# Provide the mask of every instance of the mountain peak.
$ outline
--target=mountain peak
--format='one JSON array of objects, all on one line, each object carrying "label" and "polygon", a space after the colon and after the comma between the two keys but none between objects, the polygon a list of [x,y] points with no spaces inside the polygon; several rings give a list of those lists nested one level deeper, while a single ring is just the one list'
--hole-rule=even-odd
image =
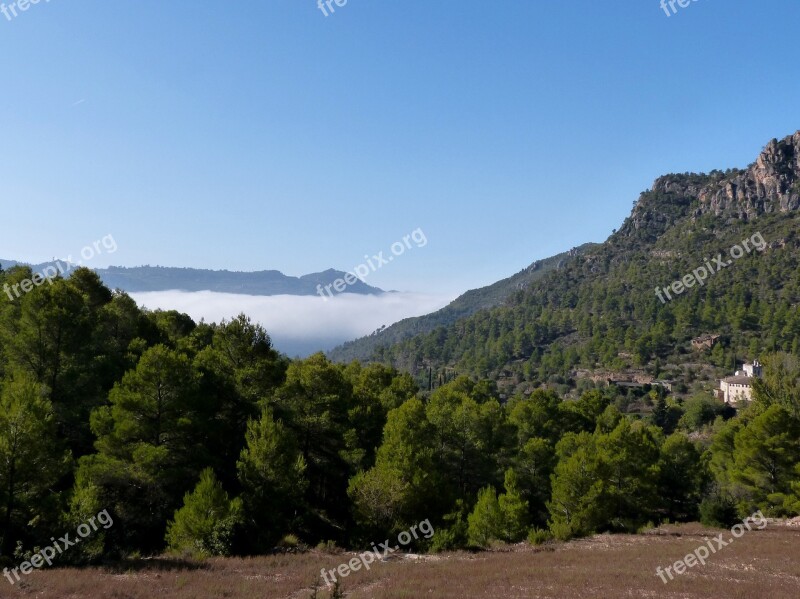
[{"label": "mountain peak", "polygon": [[620,231],[622,237],[656,238],[677,221],[688,216],[696,219],[710,213],[716,217],[750,220],[762,214],[797,210],[800,206],[800,130],[780,140],[774,138],[766,145],[754,163],[745,169],[714,170],[706,174],[689,173],[664,175],[655,180],[651,189],[643,193]]}]

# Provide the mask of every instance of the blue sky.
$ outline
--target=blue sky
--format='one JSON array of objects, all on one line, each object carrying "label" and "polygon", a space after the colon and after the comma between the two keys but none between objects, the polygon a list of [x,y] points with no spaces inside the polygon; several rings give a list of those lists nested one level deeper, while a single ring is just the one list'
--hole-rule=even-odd
[{"label": "blue sky", "polygon": [[800,128],[796,46],[800,7],[796,0],[697,0],[668,18],[655,0],[596,1],[350,0],[326,18],[312,0],[241,0],[236,2],[45,0],[9,21],[0,14],[0,52],[3,57],[0,103],[0,194],[4,224],[0,257],[39,261],[72,253],[110,233],[120,248],[113,256],[98,256],[92,266],[153,264],[240,270],[278,269],[294,276],[327,268],[349,269],[420,227],[426,234],[428,246],[409,251],[366,281],[384,288],[429,293],[451,293],[493,282],[539,259],[587,241],[602,241],[624,220],[637,196],[660,174],[748,165],[770,138],[785,136]]}]

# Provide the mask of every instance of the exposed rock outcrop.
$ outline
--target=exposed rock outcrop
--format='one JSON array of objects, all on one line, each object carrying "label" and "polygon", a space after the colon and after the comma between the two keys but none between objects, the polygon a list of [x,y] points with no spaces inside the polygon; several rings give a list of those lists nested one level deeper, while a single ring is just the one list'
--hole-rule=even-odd
[{"label": "exposed rock outcrop", "polygon": [[720,185],[712,185],[702,190],[697,196],[701,205],[700,212],[711,212],[718,216],[727,214],[740,218],[750,218],[760,214],[778,211],[783,212],[799,209],[800,202],[800,130],[797,133],[780,141],[772,139],[753,165],[745,171]]},{"label": "exposed rock outcrop", "polygon": [[774,139],[768,143],[755,162],[745,170],[714,171],[708,174],[675,174],[659,177],[648,192],[643,193],[620,232],[623,237],[645,237],[653,240],[659,236],[676,221],[688,216],[698,218],[706,214],[712,214],[717,217],[748,220],[765,213],[784,212],[800,209],[800,131],[781,140]]}]

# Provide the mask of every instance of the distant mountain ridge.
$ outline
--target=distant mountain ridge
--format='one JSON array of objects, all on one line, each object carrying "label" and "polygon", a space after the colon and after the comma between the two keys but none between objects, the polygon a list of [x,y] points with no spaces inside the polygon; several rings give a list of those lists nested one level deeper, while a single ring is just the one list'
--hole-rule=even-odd
[{"label": "distant mountain ridge", "polygon": [[[324,288],[347,274],[333,269],[298,277],[288,276],[276,270],[248,272],[152,266],[130,267],[112,267],[94,270],[110,289],[121,289],[130,293],[174,290],[189,291],[211,291],[226,293],[267,296],[278,295],[295,295],[304,296],[317,295],[319,287]],[[344,292],[365,295],[379,295],[386,292],[358,280],[352,285],[348,285]],[[0,259],[0,266],[7,268],[24,264],[19,261]],[[48,266],[57,265],[55,261],[30,266],[34,272],[40,272]],[[62,262],[61,266],[67,273],[66,263]],[[330,293],[339,294],[330,286]]]},{"label": "distant mountain ridge", "polygon": [[588,243],[581,246],[545,259],[538,260],[516,274],[485,287],[465,292],[447,306],[433,313],[423,316],[405,319],[386,328],[378,330],[371,335],[344,344],[330,351],[328,355],[333,361],[346,362],[354,360],[369,360],[374,358],[376,350],[382,346],[391,345],[414,336],[431,332],[440,327],[445,326],[472,315],[481,310],[490,309],[502,305],[506,299],[515,293],[526,288],[549,273],[562,267],[569,258],[585,254],[597,244]]}]

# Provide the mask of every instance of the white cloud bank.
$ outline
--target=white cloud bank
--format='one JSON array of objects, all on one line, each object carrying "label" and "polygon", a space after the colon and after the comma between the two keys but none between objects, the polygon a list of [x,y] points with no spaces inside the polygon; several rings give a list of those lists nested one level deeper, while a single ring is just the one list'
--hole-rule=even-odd
[{"label": "white cloud bank", "polygon": [[329,350],[343,342],[367,335],[384,325],[388,326],[405,318],[427,314],[449,304],[456,296],[429,295],[410,293],[388,293],[378,296],[351,294],[344,294],[325,300],[318,296],[258,296],[210,292],[161,291],[130,294],[139,305],[152,309],[176,310],[189,314],[195,321],[218,322],[244,313],[265,327],[277,349],[291,356],[305,356],[320,350]]}]

